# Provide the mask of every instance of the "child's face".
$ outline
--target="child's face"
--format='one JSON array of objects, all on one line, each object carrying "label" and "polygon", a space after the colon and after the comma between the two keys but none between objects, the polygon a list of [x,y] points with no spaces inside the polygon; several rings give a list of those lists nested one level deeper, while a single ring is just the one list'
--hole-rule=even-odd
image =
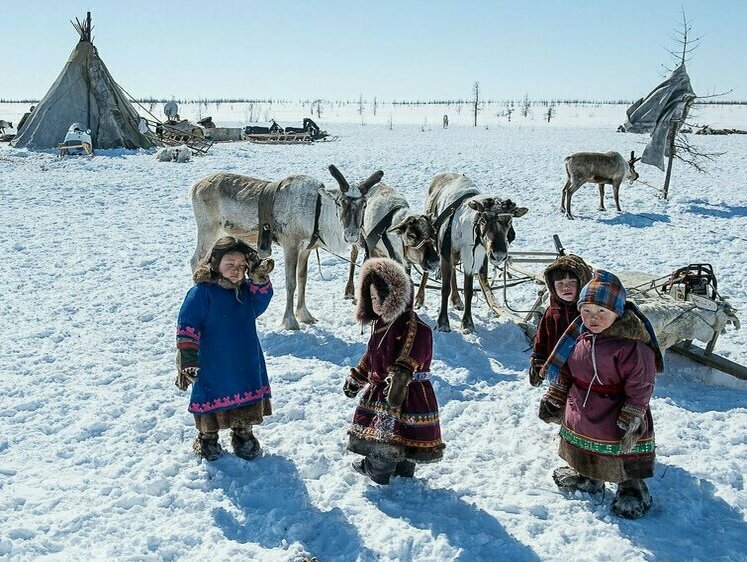
[{"label": "child's face", "polygon": [[611,310],[601,306],[592,304],[583,304],[580,308],[580,314],[584,324],[592,333],[597,334],[607,329],[614,323],[617,318],[617,314]]},{"label": "child's face", "polygon": [[243,253],[237,251],[225,254],[221,259],[219,266],[219,273],[225,278],[235,284],[241,282],[245,277],[246,272],[248,268],[246,257]]},{"label": "child's face", "polygon": [[557,296],[562,300],[568,302],[575,302],[578,296],[579,287],[579,283],[577,279],[568,277],[564,279],[556,280],[554,283],[554,289]]},{"label": "child's face", "polygon": [[377,289],[373,284],[370,287],[371,302],[372,310],[377,316],[381,316],[383,308],[382,304],[383,304]]}]

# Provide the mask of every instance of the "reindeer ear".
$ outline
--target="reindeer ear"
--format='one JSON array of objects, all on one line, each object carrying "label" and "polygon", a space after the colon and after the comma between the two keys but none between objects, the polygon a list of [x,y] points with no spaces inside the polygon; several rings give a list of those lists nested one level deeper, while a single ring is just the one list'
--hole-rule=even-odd
[{"label": "reindeer ear", "polygon": [[510,226],[507,232],[507,240],[509,244],[513,243],[516,237],[515,231],[513,227],[514,226]]},{"label": "reindeer ear", "polygon": [[320,187],[318,190],[319,196],[320,194],[323,198],[327,198],[335,202],[340,195],[334,192],[329,190],[324,187]]},{"label": "reindeer ear", "polygon": [[515,217],[521,217],[525,215],[529,210],[528,208],[522,207],[515,207],[511,212],[512,216]]},{"label": "reindeer ear", "polygon": [[469,201],[468,206],[472,209],[476,211],[480,212],[484,211],[484,208],[481,202],[473,199]]},{"label": "reindeer ear", "polygon": [[403,235],[406,231],[408,227],[408,219],[406,219],[402,221],[402,222],[395,226],[389,229],[389,231],[400,235]]},{"label": "reindeer ear", "polygon": [[342,192],[345,193],[349,190],[349,184],[347,181],[335,165],[330,165],[328,168],[332,176],[335,178],[339,185]]},{"label": "reindeer ear", "polygon": [[362,182],[359,186],[359,190],[364,197],[367,191],[376,184],[382,180],[384,172],[380,170],[373,174],[367,179]]},{"label": "reindeer ear", "polygon": [[635,160],[635,152],[634,150],[632,151],[631,152],[630,160],[633,161]]}]

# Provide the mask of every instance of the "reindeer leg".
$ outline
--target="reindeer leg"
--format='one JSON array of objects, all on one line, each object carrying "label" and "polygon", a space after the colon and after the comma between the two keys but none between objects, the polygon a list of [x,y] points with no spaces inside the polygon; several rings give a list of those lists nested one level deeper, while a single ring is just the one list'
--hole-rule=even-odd
[{"label": "reindeer leg", "polygon": [[317,322],[317,319],[313,317],[306,307],[305,299],[305,295],[308,271],[308,261],[311,251],[309,250],[300,251],[297,271],[298,287],[298,298],[295,313],[297,320],[303,323],[312,324]]},{"label": "reindeer leg", "polygon": [[464,310],[464,304],[459,293],[458,288],[456,276],[456,267],[453,267],[451,271],[450,283],[451,287],[451,299],[452,305],[455,310]]},{"label": "reindeer leg", "polygon": [[569,188],[567,192],[566,211],[565,215],[569,220],[573,220],[574,218],[571,211],[571,204],[572,194],[576,191],[571,189],[573,188]]},{"label": "reindeer leg", "polygon": [[422,275],[419,288],[415,298],[414,308],[417,309],[421,308],[423,306],[424,302],[426,287],[428,281],[429,273],[425,270]]},{"label": "reindeer leg", "polygon": [[605,184],[603,183],[599,183],[598,186],[599,190],[600,202],[598,210],[601,211],[606,211],[604,204],[604,200]]},{"label": "reindeer leg", "polygon": [[355,288],[354,281],[355,263],[357,259],[359,251],[357,244],[353,244],[351,250],[350,262],[349,269],[349,275],[344,294],[344,299],[351,300],[355,301]]},{"label": "reindeer leg", "polygon": [[450,280],[452,276],[451,268],[453,267],[449,261],[441,257],[442,286],[441,289],[441,305],[436,330],[444,332],[450,332],[451,330],[448,315],[448,305],[450,286]]},{"label": "reindeer leg", "polygon": [[571,184],[571,181],[569,176],[563,188],[561,195],[561,210],[565,215],[566,213],[566,199],[568,190]]},{"label": "reindeer leg", "polygon": [[474,333],[475,329],[471,313],[471,307],[473,292],[473,280],[474,274],[464,272],[464,294],[465,306],[462,321],[462,330],[466,333]]},{"label": "reindeer leg", "polygon": [[620,182],[612,184],[613,190],[613,195],[617,211],[622,212],[619,202],[619,196]]},{"label": "reindeer leg", "polygon": [[296,287],[297,269],[299,254],[299,250],[296,244],[283,247],[284,254],[285,268],[286,296],[286,307],[282,322],[283,327],[288,330],[299,330],[300,326],[293,312],[293,307],[294,295]]}]

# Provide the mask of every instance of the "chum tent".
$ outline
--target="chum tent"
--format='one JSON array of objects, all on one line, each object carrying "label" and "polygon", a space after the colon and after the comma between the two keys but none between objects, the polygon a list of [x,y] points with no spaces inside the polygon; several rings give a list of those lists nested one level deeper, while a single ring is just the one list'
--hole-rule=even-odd
[{"label": "chum tent", "polygon": [[32,149],[45,149],[58,148],[72,123],[82,123],[89,129],[94,149],[125,148],[129,149],[150,148],[162,144],[152,132],[140,133],[139,128],[140,117],[121,88],[117,84],[107,69],[91,39],[92,24],[89,12],[83,22],[76,20],[74,26],[80,37],[60,75],[29,117],[10,145]]}]

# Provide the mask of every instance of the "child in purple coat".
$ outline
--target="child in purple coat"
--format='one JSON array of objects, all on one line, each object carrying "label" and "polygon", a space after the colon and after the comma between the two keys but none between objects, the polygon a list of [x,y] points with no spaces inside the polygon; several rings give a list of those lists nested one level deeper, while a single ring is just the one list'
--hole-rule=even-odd
[{"label": "child in purple coat", "polygon": [[561,424],[559,454],[571,466],[556,469],[552,477],[562,490],[603,491],[605,481],[617,483],[617,490],[612,505],[613,512],[621,517],[636,518],[643,516],[651,506],[652,500],[644,479],[653,476],[655,453],[653,421],[649,405],[654,386],[655,373],[663,368],[662,357],[651,325],[633,304],[626,301],[626,291],[619,279],[611,273],[599,270],[580,292],[578,303],[580,317],[570,325],[543,368],[551,387],[541,400],[539,416],[544,422]]},{"label": "child in purple coat", "polygon": [[402,266],[389,258],[373,258],[366,261],[361,270],[356,318],[363,324],[373,324],[366,352],[345,380],[343,392],[353,399],[363,390],[349,430],[348,450],[365,457],[352,463],[354,469],[379,484],[388,484],[392,475],[413,477],[416,464],[441,461],[444,447],[441,437],[438,405],[429,375],[432,352],[432,331],[413,310],[413,284]]}]

